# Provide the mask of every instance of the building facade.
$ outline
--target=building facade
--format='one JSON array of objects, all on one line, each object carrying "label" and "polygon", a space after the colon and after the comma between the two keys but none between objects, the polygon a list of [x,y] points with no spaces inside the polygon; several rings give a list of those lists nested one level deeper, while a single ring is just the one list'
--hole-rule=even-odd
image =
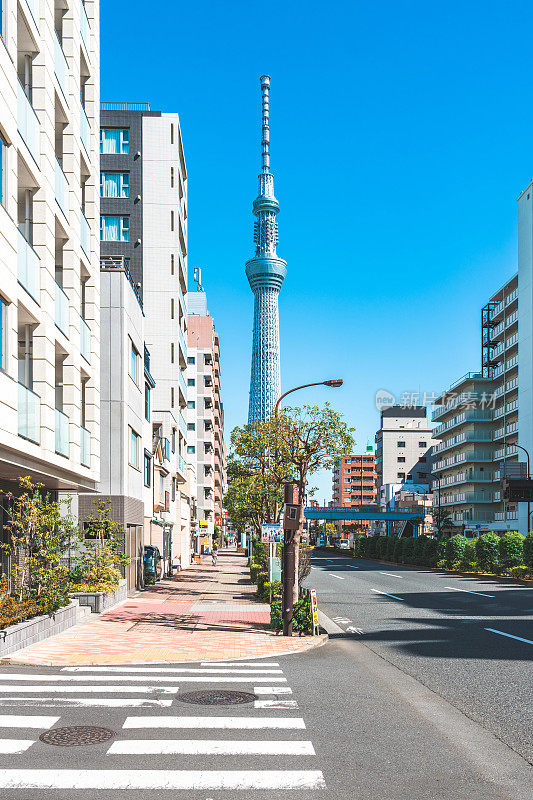
[{"label": "building facade", "polygon": [[0,6],[0,294],[0,480],[3,491],[16,489],[18,476],[29,476],[52,490],[73,495],[75,514],[78,494],[95,490],[100,477],[100,292],[98,238],[99,202],[98,192],[99,66],[99,19],[97,2],[62,3],[3,0]]},{"label": "building facade", "polygon": [[178,115],[151,111],[147,104],[116,103],[102,105],[100,136],[101,169],[100,178],[101,211],[100,220],[100,238],[102,271],[122,271],[142,310],[142,330],[135,340],[129,335],[121,341],[126,350],[122,359],[122,376],[135,396],[135,406],[142,409],[134,424],[121,425],[121,434],[126,439],[123,449],[128,454],[129,466],[136,472],[136,522],[142,511],[144,545],[158,546],[167,573],[190,565],[191,478],[186,461],[185,384],[187,319],[185,300],[187,288],[187,176]]},{"label": "building facade", "polygon": [[213,317],[208,313],[207,297],[198,281],[198,292],[190,292],[188,296],[187,406],[188,458],[196,464],[198,533],[194,543],[196,553],[212,546],[214,529],[218,529],[221,541],[224,534],[224,515],[222,503],[226,488],[226,455],[224,439],[224,419],[221,395],[220,362],[220,344],[218,334],[215,329]]},{"label": "building facade", "polygon": [[431,479],[432,441],[432,431],[428,424],[426,406],[403,406],[397,405],[382,409],[380,429],[376,432],[376,481],[379,503],[385,503],[393,497],[395,492],[402,488],[410,489],[412,485],[429,485]]},{"label": "building facade", "polygon": [[[377,495],[376,484],[375,459],[372,446],[369,446],[364,454],[343,456],[340,461],[333,469],[333,478],[332,497],[334,506],[344,506],[349,507],[372,504],[376,502]],[[351,528],[355,526],[362,530],[368,529],[368,522],[363,521],[355,523],[337,523],[337,529],[340,534],[348,524]]]}]

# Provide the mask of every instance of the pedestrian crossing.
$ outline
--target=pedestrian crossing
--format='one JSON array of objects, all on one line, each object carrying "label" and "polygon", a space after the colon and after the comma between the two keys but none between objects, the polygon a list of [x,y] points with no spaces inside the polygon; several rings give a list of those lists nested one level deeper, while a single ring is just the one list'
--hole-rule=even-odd
[{"label": "pedestrian crossing", "polygon": [[[263,661],[220,661],[186,665],[151,665],[69,666],[56,670],[5,668],[0,673],[0,795],[26,800],[27,790],[39,790],[39,800],[55,799],[58,791],[86,791],[88,800],[97,792],[125,791],[127,798],[169,790],[180,793],[193,791],[226,792],[276,791],[325,789],[324,773],[317,767],[315,747],[306,733],[306,724],[279,662]],[[52,747],[37,738],[45,731],[78,725],[94,725],[113,729],[115,737],[94,746],[68,747],[68,769],[62,747]],[[257,697],[250,704],[235,706],[206,706],[180,702],[180,693],[206,690],[249,691]]]}]

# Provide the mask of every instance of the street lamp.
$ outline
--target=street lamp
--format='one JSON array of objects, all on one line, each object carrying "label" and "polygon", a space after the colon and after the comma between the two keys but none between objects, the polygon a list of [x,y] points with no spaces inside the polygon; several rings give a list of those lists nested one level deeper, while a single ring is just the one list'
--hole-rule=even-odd
[{"label": "street lamp", "polygon": [[[293,521],[284,531],[282,578],[283,582],[282,591],[283,636],[292,636],[292,621],[294,600],[293,596],[296,577],[295,525]],[[280,402],[289,394],[298,390],[314,386],[322,385],[337,388],[343,385],[343,379],[332,379],[324,381],[310,383],[295,387],[282,394],[276,402],[274,414],[277,421]],[[295,484],[285,484],[285,498],[287,507],[288,498]],[[301,523],[301,504],[299,504],[300,511],[297,525],[299,530]],[[296,511],[295,505],[291,510]],[[294,502],[294,494],[291,501]]]}]

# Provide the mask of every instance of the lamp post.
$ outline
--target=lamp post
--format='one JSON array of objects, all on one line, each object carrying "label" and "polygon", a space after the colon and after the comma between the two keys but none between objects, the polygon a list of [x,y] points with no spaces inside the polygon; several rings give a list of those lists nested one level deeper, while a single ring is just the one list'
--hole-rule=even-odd
[{"label": "lamp post", "polygon": [[[296,495],[297,483],[287,483],[285,488],[284,538],[283,543],[282,584],[282,602],[283,636],[292,636],[292,623],[294,599],[294,588],[296,580],[296,549],[295,536],[301,525],[302,505],[303,498]],[[343,379],[333,379],[324,381],[310,383],[295,387],[289,390],[280,396],[275,405],[274,416],[277,421],[280,402],[288,395],[300,389],[321,385],[337,388],[343,385]]]},{"label": "lamp post", "polygon": [[[531,476],[530,473],[530,458],[528,450],[522,446],[515,444],[515,447],[525,452],[527,459],[527,476],[529,481]],[[530,509],[530,503],[528,500],[527,509],[527,528],[529,531]]]}]

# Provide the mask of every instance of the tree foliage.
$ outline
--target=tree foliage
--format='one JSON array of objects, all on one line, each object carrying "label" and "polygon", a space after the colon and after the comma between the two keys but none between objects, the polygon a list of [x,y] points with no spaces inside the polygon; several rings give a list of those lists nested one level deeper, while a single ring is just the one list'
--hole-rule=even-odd
[{"label": "tree foliage", "polygon": [[128,557],[124,554],[125,534],[123,525],[110,518],[110,500],[97,499],[92,501],[96,510],[84,519],[84,528],[79,535],[81,540],[81,546],[78,558],[77,574],[79,582],[73,588],[78,591],[100,591],[109,592],[117,588],[121,575],[120,568],[128,563]]}]

